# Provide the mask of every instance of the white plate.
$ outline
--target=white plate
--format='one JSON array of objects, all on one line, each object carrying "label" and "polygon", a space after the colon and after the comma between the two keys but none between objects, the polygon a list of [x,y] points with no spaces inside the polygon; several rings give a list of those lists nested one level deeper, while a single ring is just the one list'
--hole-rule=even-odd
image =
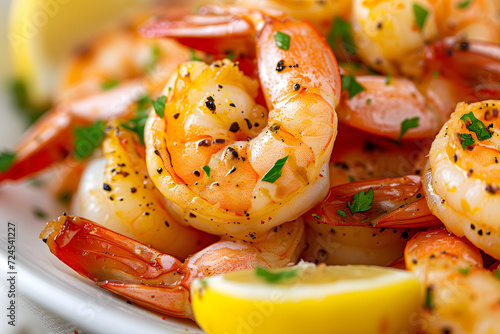
[{"label": "white plate", "polygon": [[[19,293],[52,312],[84,329],[98,333],[203,333],[193,322],[159,315],[127,303],[124,299],[96,286],[93,282],[82,277],[66,266],[50,253],[49,249],[38,237],[47,219],[54,218],[63,213],[60,205],[43,191],[27,183],[20,184],[10,183],[0,186],[0,246],[0,267],[3,273],[9,272],[7,265],[7,227],[9,222],[16,224],[16,256],[17,288]],[[48,218],[42,219],[33,214],[36,209],[40,209],[47,214]],[[7,297],[4,290],[2,298]]]}]

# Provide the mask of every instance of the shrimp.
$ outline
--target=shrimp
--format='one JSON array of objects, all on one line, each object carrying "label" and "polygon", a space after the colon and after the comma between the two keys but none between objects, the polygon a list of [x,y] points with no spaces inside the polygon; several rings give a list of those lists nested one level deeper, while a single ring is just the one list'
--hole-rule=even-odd
[{"label": "shrimp", "polygon": [[[175,212],[192,226],[212,234],[223,235],[227,234],[242,239],[249,240],[279,224],[296,218],[321,200],[328,190],[329,181],[327,165],[336,135],[337,123],[335,108],[338,101],[340,87],[337,63],[330,48],[316,31],[306,22],[295,22],[283,16],[271,17],[256,11],[239,10],[236,15],[240,19],[248,20],[258,32],[256,40],[260,80],[269,111],[268,116],[263,107],[255,105],[256,84],[251,85],[234,64],[226,60],[207,65],[197,62],[186,63],[180,66],[165,88],[167,99],[164,118],[152,112],[146,126],[146,152],[149,172],[153,181],[164,196],[176,205]],[[150,36],[164,36],[165,23],[154,23],[144,29]],[[274,36],[279,32],[290,36],[289,50],[285,50],[277,46]]]},{"label": "shrimp", "polygon": [[419,51],[405,58],[409,65],[399,71],[397,75],[405,74],[409,77],[372,75],[351,73],[364,90],[352,97],[347,90],[343,93],[338,109],[339,120],[351,126],[370,133],[397,140],[401,135],[402,123],[409,119],[418,119],[418,127],[410,128],[404,135],[404,139],[429,138],[434,137],[454,109],[457,103],[464,101],[469,103],[487,99],[500,98],[500,49],[498,45],[484,42],[465,42],[452,37],[431,43]]},{"label": "shrimp", "polygon": [[99,222],[104,226],[124,235],[146,244],[161,252],[183,259],[216,241],[217,238],[181,224],[172,217],[166,209],[163,197],[155,187],[148,175],[146,165],[144,147],[139,143],[137,134],[121,128],[117,122],[113,122],[107,127],[106,136],[102,145],[105,158],[97,159],[91,162],[83,175],[73,201],[71,212]]},{"label": "shrimp", "polygon": [[418,233],[409,241],[405,249],[405,260],[407,269],[415,273],[420,279],[427,292],[427,296],[425,306],[422,312],[422,319],[418,319],[421,329],[426,333],[452,333],[457,334],[472,333],[477,334],[496,333],[500,332],[500,280],[489,271],[483,268],[483,260],[478,249],[464,238],[460,238],[441,228]]},{"label": "shrimp", "polygon": [[497,213],[500,204],[498,195],[499,177],[499,154],[500,146],[498,130],[500,101],[496,100],[487,100],[471,104],[460,103],[448,122],[444,125],[432,144],[429,154],[429,163],[423,177],[424,189],[429,207],[434,214],[441,220],[448,229],[459,237],[464,236],[479,248],[495,258],[500,260],[500,250],[498,246],[500,242],[500,228]]},{"label": "shrimp", "polygon": [[231,271],[254,268],[258,265],[265,267],[280,267],[295,263],[302,246],[303,222],[299,220],[280,225],[266,234],[250,243],[226,237],[189,257],[183,262],[169,255],[163,254],[141,243],[109,230],[86,219],[74,216],[62,216],[50,222],[40,236],[56,257],[81,275],[94,281],[99,286],[124,297],[133,303],[158,312],[178,317],[194,319],[189,299],[191,282],[195,279],[221,274]]},{"label": "shrimp", "polygon": [[473,41],[482,41],[496,43],[500,42],[500,24],[498,18],[500,7],[499,1],[493,0],[477,0],[466,2],[459,0],[443,0],[439,1],[423,0],[414,1],[398,0],[386,0],[376,1],[354,0],[352,10],[352,28],[358,55],[362,58],[365,63],[382,72],[394,75],[401,74],[401,70],[408,67],[408,56],[428,43],[447,37],[456,37],[460,40]]},{"label": "shrimp", "polygon": [[[440,221],[432,215],[423,196],[423,191],[420,176],[410,175],[399,178],[391,178],[352,182],[331,188],[328,196],[318,205],[302,216],[306,224],[308,246],[302,256],[309,261],[313,260],[330,264],[343,264],[354,263],[388,265],[400,257],[407,240],[416,232],[418,228],[440,225]],[[352,213],[349,204],[355,203],[353,196],[359,192],[373,191],[373,198],[367,210]]]}]

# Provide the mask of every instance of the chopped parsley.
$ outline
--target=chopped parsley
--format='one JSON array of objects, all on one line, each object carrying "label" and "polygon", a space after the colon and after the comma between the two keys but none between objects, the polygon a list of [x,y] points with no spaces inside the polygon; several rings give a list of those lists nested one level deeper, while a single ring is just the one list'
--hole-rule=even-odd
[{"label": "chopped parsley", "polygon": [[355,181],[354,177],[350,176],[348,176],[348,181],[350,182],[354,182]]},{"label": "chopped parsley", "polygon": [[16,107],[24,117],[28,124],[33,124],[46,110],[50,109],[50,105],[43,105],[35,104],[30,97],[27,86],[25,81],[21,79],[13,80],[10,86],[10,90],[13,102]]},{"label": "chopped parsley", "polygon": [[460,2],[457,6],[457,8],[464,9],[468,7],[471,3],[471,0],[466,0],[462,2]]},{"label": "chopped parsley", "polygon": [[494,276],[498,279],[500,279],[500,267],[498,268],[497,269],[494,274]]},{"label": "chopped parsley", "polygon": [[209,166],[205,166],[201,168],[204,170],[208,177],[210,176],[211,169]]},{"label": "chopped parsley", "polygon": [[466,267],[462,268],[458,268],[457,271],[461,274],[465,276],[469,274],[471,269],[471,267]]},{"label": "chopped parsley", "polygon": [[475,142],[471,134],[461,134],[461,135],[460,139],[463,150],[465,150],[465,147],[468,146],[473,145]]},{"label": "chopped parsley", "polygon": [[108,90],[115,87],[119,84],[119,81],[115,79],[109,79],[105,81],[101,84],[101,89],[104,90]]},{"label": "chopped parsley", "polygon": [[100,120],[88,126],[78,127],[74,129],[74,157],[79,160],[81,160],[91,156],[95,149],[99,147],[104,138],[105,126],[104,121]]},{"label": "chopped parsley", "polygon": [[47,215],[45,212],[38,208],[35,208],[33,211],[33,213],[37,218],[44,219],[48,216]]},{"label": "chopped parsley", "polygon": [[350,55],[356,54],[356,49],[353,38],[351,32],[351,25],[349,22],[337,17],[335,19],[328,37],[327,36],[327,41],[329,45],[333,51],[339,40],[339,38],[342,43],[344,47],[346,52]]},{"label": "chopped parsley", "polygon": [[155,44],[151,47],[151,51],[150,56],[148,60],[144,66],[144,70],[147,72],[151,72],[157,63],[161,56],[161,51],[160,47],[156,44]]},{"label": "chopped parsley", "polygon": [[144,130],[148,115],[148,110],[151,105],[150,100],[148,96],[144,96],[137,101],[136,112],[136,117],[129,120],[120,124],[124,128],[134,132],[138,135],[141,145],[144,145]]},{"label": "chopped parsley", "polygon": [[399,138],[398,136],[398,141],[400,141],[404,135],[409,129],[416,128],[419,126],[419,117],[415,117],[410,119],[405,119],[401,124],[401,128]]},{"label": "chopped parsley", "polygon": [[413,10],[415,18],[415,22],[419,28],[419,31],[422,31],[424,25],[428,16],[429,12],[418,4],[414,3],[413,6]]},{"label": "chopped parsley", "polygon": [[202,59],[198,58],[193,49],[190,49],[191,60],[194,61],[202,61]]},{"label": "chopped parsley", "polygon": [[386,76],[386,79],[385,84],[388,85],[389,85],[391,81],[391,77],[388,73]]},{"label": "chopped parsley", "polygon": [[290,45],[290,41],[291,39],[289,35],[281,32],[280,31],[276,31],[274,38],[276,45],[281,49],[285,50],[289,50]]},{"label": "chopped parsley", "polygon": [[296,277],[298,274],[298,269],[288,269],[277,272],[272,272],[260,266],[257,266],[256,271],[255,269],[256,276],[262,279],[268,283],[274,284],[279,283],[285,280]]},{"label": "chopped parsley", "polygon": [[347,215],[345,211],[341,210],[337,210],[336,213],[341,216],[345,218],[347,218]]},{"label": "chopped parsley", "polygon": [[348,201],[347,205],[350,210],[352,214],[359,212],[364,212],[372,208],[371,205],[374,198],[374,193],[372,188],[370,188],[367,192],[363,191],[363,190],[359,192],[352,197],[352,204]]},{"label": "chopped parsley", "polygon": [[282,170],[283,167],[289,157],[289,155],[287,155],[287,156],[278,160],[270,170],[266,173],[262,179],[262,181],[273,183],[281,176]]},{"label": "chopped parsley", "polygon": [[431,286],[427,287],[425,300],[424,305],[429,311],[433,311],[435,308],[433,297],[433,290]]},{"label": "chopped parsley", "polygon": [[434,71],[432,75],[433,75],[434,78],[437,78],[439,75],[440,74],[436,71]]},{"label": "chopped parsley", "polygon": [[353,98],[356,95],[361,92],[365,90],[365,88],[360,84],[356,81],[353,75],[349,75],[347,76],[342,76],[341,79],[341,83],[342,91],[347,90],[348,90],[349,94],[349,99]]},{"label": "chopped parsley", "polygon": [[483,122],[477,119],[473,113],[474,112],[470,112],[466,114],[464,114],[461,118],[461,119],[466,125],[467,129],[473,132],[477,135],[478,140],[481,141],[489,139],[492,137],[491,133],[487,130]]},{"label": "chopped parsley", "polygon": [[157,115],[158,115],[163,118],[164,116],[165,105],[166,97],[163,95],[154,100],[150,100],[151,104],[152,104]]},{"label": "chopped parsley", "polygon": [[0,171],[3,172],[7,172],[12,166],[15,159],[16,155],[14,152],[8,151],[4,151],[0,153]]},{"label": "chopped parsley", "polygon": [[321,220],[321,216],[317,214],[313,213],[315,214],[312,214],[313,217],[319,220],[320,218]]},{"label": "chopped parsley", "polygon": [[232,52],[229,52],[226,56],[226,58],[230,60],[232,62],[234,62],[234,52],[230,51]]}]

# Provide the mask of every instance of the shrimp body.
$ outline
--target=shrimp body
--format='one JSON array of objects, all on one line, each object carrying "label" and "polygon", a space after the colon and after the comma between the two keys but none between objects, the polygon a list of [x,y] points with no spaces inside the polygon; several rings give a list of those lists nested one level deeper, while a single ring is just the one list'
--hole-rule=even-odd
[{"label": "shrimp body", "polygon": [[122,128],[117,124],[109,125],[103,144],[103,151],[105,157],[92,161],[84,172],[74,199],[72,203],[72,212],[90,219],[101,222],[106,227],[146,244],[150,245],[159,251],[183,259],[217,240],[217,238],[181,224],[167,211],[165,200],[149,178],[146,167],[144,148],[140,145],[136,134]]},{"label": "shrimp body", "polygon": [[[256,94],[256,84],[244,77],[232,63],[226,60],[208,66],[200,63],[186,63],[180,66],[165,89],[167,104],[163,118],[152,112],[146,126],[146,138],[148,169],[153,181],[162,193],[177,206],[177,213],[191,225],[200,230],[219,235],[229,234],[237,238],[250,239],[286,221],[295,219],[325,196],[329,185],[328,162],[336,135],[337,123],[335,108],[339,98],[339,76],[336,61],[330,49],[318,33],[307,23],[297,23],[283,17],[279,19],[253,12],[259,19],[254,24],[260,28],[256,43],[260,80],[269,111],[267,116],[264,108],[251,102]],[[291,36],[289,50],[280,49],[273,38],[277,31]],[[269,181],[264,177],[274,168],[280,169],[282,175]]]},{"label": "shrimp body", "polygon": [[496,333],[500,332],[500,308],[498,302],[500,298],[500,280],[494,276],[492,272],[484,269],[481,255],[478,249],[464,238],[460,238],[441,228],[417,233],[408,243],[405,250],[405,260],[407,269],[415,273],[427,289],[427,301],[420,320],[421,328],[425,333],[434,334],[442,333],[477,334]]},{"label": "shrimp body", "polygon": [[[458,236],[465,236],[475,245],[499,260],[500,250],[497,246],[500,242],[500,227],[498,218],[500,205],[500,198],[498,194],[498,188],[500,184],[500,168],[499,164],[500,146],[498,130],[500,126],[498,115],[500,101],[489,100],[471,104],[460,103],[448,122],[443,127],[432,144],[429,156],[429,166],[423,177],[424,188],[429,207],[434,214],[441,219],[447,228]],[[479,132],[478,127],[484,129]]]}]

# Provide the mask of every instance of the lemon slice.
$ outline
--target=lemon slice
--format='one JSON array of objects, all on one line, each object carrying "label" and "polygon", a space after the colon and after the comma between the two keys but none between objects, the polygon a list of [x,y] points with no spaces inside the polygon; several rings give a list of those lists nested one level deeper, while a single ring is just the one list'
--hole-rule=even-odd
[{"label": "lemon slice", "polygon": [[147,6],[153,0],[14,0],[11,6],[9,21],[9,31],[8,36],[15,73],[18,79],[22,81],[26,87],[28,96],[32,105],[39,106],[46,105],[56,84],[62,61],[68,56],[72,50],[105,28],[114,25],[125,16]]},{"label": "lemon slice", "polygon": [[422,305],[422,289],[418,279],[411,273],[396,269],[372,266],[330,266],[301,263],[295,267],[266,271],[259,275],[253,270],[238,271],[193,282],[191,290],[193,308],[196,321],[209,334],[242,333],[262,334],[267,333],[338,333],[342,334],[397,333],[415,333],[419,307]]}]

